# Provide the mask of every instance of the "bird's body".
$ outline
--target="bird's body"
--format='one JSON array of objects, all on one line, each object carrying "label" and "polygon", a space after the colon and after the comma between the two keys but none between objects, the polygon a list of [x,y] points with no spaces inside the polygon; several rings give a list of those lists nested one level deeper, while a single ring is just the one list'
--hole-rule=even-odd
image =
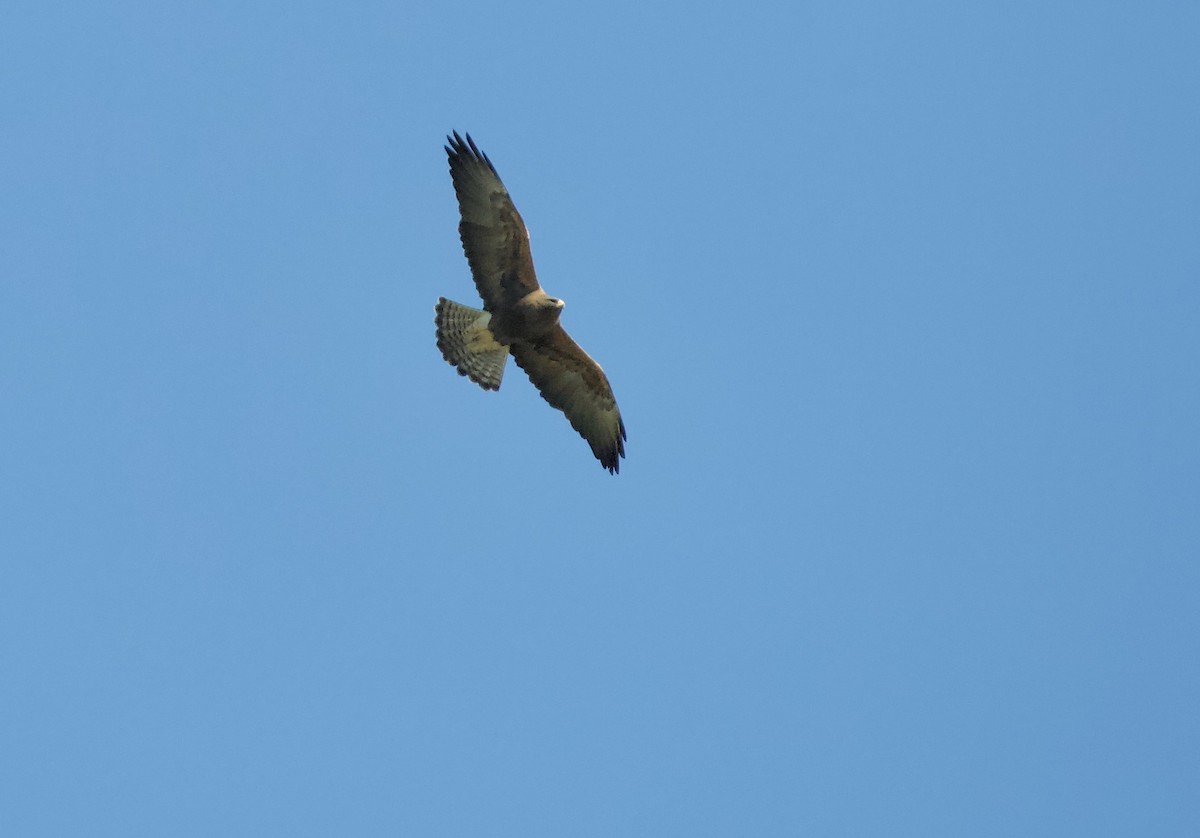
[{"label": "bird's body", "polygon": [[565,303],[544,293],[536,279],[526,228],[489,159],[477,147],[468,134],[465,142],[455,131],[446,149],[461,216],[459,230],[464,250],[484,306],[482,311],[441,297],[434,311],[438,347],[446,361],[485,389],[499,389],[507,356],[510,352],[548,403],[564,412],[572,426],[587,441],[602,466],[615,474],[624,455],[625,427],[603,369],[570,338],[558,322]]},{"label": "bird's body", "polygon": [[511,344],[522,341],[535,341],[543,337],[558,325],[559,317],[563,307],[562,301],[549,297],[539,289],[522,297],[512,305],[493,312],[490,327],[491,331],[501,343]]}]

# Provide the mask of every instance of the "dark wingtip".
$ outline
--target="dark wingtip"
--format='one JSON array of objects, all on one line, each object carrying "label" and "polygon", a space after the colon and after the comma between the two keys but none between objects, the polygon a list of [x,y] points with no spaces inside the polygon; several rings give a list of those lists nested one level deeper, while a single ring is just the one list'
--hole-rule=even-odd
[{"label": "dark wingtip", "polygon": [[463,162],[467,161],[485,164],[494,174],[498,175],[494,166],[486,154],[479,149],[468,131],[465,135],[465,140],[455,129],[447,137],[448,145],[444,147],[452,166],[457,162]]},{"label": "dark wingtip", "polygon": [[620,459],[625,457],[625,440],[627,439],[625,427],[622,418],[618,416],[619,428],[619,434],[615,441],[615,445],[601,455],[596,455],[604,469],[608,470],[610,474],[619,474]]}]

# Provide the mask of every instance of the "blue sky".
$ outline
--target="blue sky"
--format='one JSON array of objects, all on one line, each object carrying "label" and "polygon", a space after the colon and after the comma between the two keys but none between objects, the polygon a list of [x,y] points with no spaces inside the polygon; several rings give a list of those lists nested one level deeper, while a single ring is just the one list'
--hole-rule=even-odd
[{"label": "blue sky", "polygon": [[[1200,829],[1200,53],[1200,10],[1188,3],[447,4],[443,3],[43,3],[10,3],[0,27],[0,470],[0,831],[6,835],[1195,836]],[[529,226],[542,285],[567,301],[564,326],[608,371],[629,430],[628,457],[613,478],[513,366],[500,393],[485,393],[453,373],[434,348],[431,308],[438,295],[473,301],[442,144],[449,130],[470,131],[497,166]]]}]

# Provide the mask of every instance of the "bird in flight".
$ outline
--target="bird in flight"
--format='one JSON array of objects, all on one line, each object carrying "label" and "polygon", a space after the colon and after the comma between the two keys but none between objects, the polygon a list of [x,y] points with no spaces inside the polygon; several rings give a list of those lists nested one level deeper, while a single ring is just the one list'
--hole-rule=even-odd
[{"label": "bird in flight", "polygon": [[485,390],[498,390],[509,353],[549,404],[564,413],[573,428],[586,440],[602,467],[615,474],[625,453],[626,431],[610,385],[601,367],[570,338],[559,322],[564,302],[545,293],[537,282],[526,227],[488,156],[480,151],[468,133],[465,140],[454,131],[445,148],[461,215],[459,234],[483,306],[481,310],[440,297],[435,308],[436,343],[446,361]]}]

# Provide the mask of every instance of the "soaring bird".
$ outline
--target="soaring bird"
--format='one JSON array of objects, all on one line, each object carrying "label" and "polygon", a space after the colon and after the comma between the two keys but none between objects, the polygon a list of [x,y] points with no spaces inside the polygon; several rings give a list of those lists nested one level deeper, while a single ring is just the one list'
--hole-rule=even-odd
[{"label": "soaring bird", "polygon": [[601,367],[570,338],[559,322],[564,302],[543,292],[536,277],[526,227],[489,157],[480,151],[468,133],[465,140],[454,131],[445,148],[460,211],[459,234],[483,306],[481,310],[440,297],[435,308],[437,345],[446,361],[485,390],[498,390],[509,353],[548,403],[565,414],[572,427],[586,440],[602,466],[614,475],[625,452],[626,431],[610,385]]}]

